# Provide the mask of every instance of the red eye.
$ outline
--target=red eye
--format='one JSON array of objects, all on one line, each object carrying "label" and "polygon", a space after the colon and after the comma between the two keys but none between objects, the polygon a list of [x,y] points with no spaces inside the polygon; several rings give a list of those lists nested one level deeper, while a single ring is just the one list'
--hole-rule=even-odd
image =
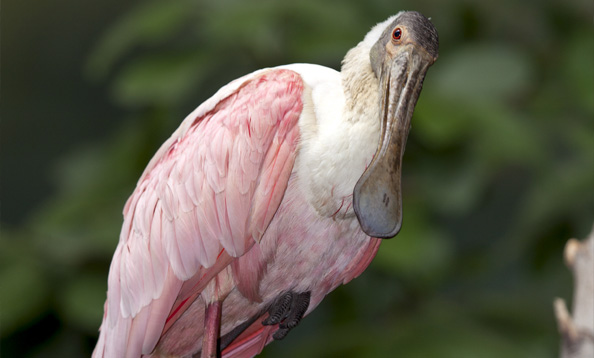
[{"label": "red eye", "polygon": [[395,40],[400,40],[402,35],[402,32],[400,28],[396,28],[393,32],[392,37]]}]

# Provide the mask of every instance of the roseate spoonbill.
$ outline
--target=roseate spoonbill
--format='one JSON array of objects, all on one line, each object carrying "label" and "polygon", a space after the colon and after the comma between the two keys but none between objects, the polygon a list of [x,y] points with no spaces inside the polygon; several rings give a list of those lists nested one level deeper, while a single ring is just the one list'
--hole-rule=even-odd
[{"label": "roseate spoonbill", "polygon": [[152,158],[124,208],[124,223],[110,269],[105,313],[93,357],[250,357],[259,353],[270,340],[281,339],[331,291],[359,275],[375,256],[381,239],[397,235],[401,225],[401,163],[413,113],[427,69],[438,57],[438,34],[430,21],[418,12],[402,12],[375,26],[358,45],[347,53],[340,72],[317,65],[297,64],[261,70],[231,82],[191,113]]}]

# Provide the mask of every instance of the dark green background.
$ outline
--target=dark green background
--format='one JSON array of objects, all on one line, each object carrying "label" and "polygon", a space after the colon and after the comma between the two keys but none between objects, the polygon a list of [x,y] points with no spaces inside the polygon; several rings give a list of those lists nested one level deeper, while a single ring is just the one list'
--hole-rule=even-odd
[{"label": "dark green background", "polygon": [[585,238],[594,220],[594,59],[593,4],[591,0],[502,1],[271,1],[73,1],[2,1],[1,127],[0,346],[1,357],[81,357],[90,355],[102,316],[108,266],[118,239],[122,207],[149,158],[189,112],[228,81],[259,68],[294,62],[312,62],[339,69],[342,57],[374,24],[403,9],[415,9],[431,17],[440,34],[440,58],[429,71],[415,114],[404,161],[404,226],[397,238],[384,242],[374,262],[361,277],[333,292],[285,341],[267,346],[263,357],[557,357],[558,337],[552,309],[553,297],[571,298],[572,277],[562,262],[562,248],[569,237]]}]

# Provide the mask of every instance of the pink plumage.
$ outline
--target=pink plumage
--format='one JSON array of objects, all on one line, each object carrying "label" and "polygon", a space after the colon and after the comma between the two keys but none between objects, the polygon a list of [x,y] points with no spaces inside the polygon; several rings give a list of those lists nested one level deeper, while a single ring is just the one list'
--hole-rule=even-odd
[{"label": "pink plumage", "polygon": [[[300,75],[290,70],[277,69],[267,71],[238,81],[240,85],[230,91],[223,91],[216,104],[210,108],[208,102],[185,120],[181,128],[162,146],[141,177],[124,210],[124,223],[110,271],[106,311],[94,357],[136,357],[150,354],[157,348],[156,356],[161,353],[188,354],[200,343],[199,337],[185,347],[170,347],[165,339],[161,351],[157,345],[162,336],[172,329],[193,303],[208,301],[233,289],[249,303],[244,312],[256,313],[262,304],[261,279],[275,250],[262,250],[264,234],[283,200],[297,200],[287,189],[297,151],[299,136],[298,121],[302,111],[304,84]],[[262,329],[247,339],[242,336],[237,342],[245,347],[248,356],[258,353],[275,331]],[[226,348],[224,356],[241,357],[244,349],[233,344]],[[205,292],[207,283],[220,280],[214,289]],[[344,279],[349,280],[365,268],[360,266]],[[376,245],[362,251],[372,258]],[[356,260],[355,265],[367,266],[369,259]],[[239,321],[248,317],[229,317],[223,313],[224,319]],[[277,233],[266,238],[272,241],[283,240]],[[342,282],[331,282],[326,288],[330,289]],[[278,292],[292,287],[277,287]],[[281,211],[297,205],[286,205]]]},{"label": "pink plumage", "polygon": [[[218,349],[225,358],[253,357],[267,344],[283,337],[331,291],[362,273],[377,253],[380,239],[395,236],[401,225],[400,168],[412,113],[427,70],[437,57],[437,34],[428,19],[419,13],[403,12],[374,27],[364,40],[346,55],[341,73],[318,65],[297,64],[257,71],[227,84],[189,115],[152,158],[124,208],[124,223],[109,272],[107,301],[99,338],[92,357],[196,357],[216,357]],[[390,31],[399,31],[398,41],[393,39]],[[410,35],[416,31],[424,36]]]}]

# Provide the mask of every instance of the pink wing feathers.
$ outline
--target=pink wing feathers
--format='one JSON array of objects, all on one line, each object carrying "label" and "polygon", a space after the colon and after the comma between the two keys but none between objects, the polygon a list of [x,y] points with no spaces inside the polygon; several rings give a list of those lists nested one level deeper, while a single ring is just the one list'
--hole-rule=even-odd
[{"label": "pink wing feathers", "polygon": [[[146,168],[124,210],[124,221],[119,243],[112,262],[108,282],[108,296],[99,340],[93,357],[138,357],[153,351],[163,331],[181,315],[210,279],[249,250],[262,236],[278,207],[285,191],[295,158],[299,132],[297,124],[302,109],[303,81],[294,71],[276,69],[261,71],[230,83],[186,118],[178,130],[162,146]],[[242,283],[236,287],[248,298],[257,298],[258,273],[250,275],[242,274]],[[239,275],[233,264],[233,275]]]}]

